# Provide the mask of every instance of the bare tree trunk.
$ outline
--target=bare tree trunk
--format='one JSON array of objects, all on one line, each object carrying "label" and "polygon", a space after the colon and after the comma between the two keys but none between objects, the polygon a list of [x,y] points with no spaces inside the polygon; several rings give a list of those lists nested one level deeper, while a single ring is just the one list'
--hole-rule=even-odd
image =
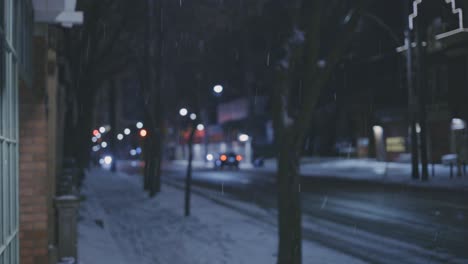
[{"label": "bare tree trunk", "polygon": [[185,195],[185,217],[190,216],[190,201],[191,193],[192,175],[192,171],[193,151],[193,141],[196,129],[194,121],[191,128],[191,130],[188,141],[188,149],[189,153],[188,158],[188,163],[186,176]]},{"label": "bare tree trunk", "polygon": [[113,157],[113,160],[111,164],[111,170],[112,172],[116,172],[117,155],[116,149],[116,142],[117,144],[116,135],[117,126],[116,123],[116,107],[115,109],[116,101],[116,93],[115,88],[116,90],[114,78],[110,80],[109,95],[109,108],[110,128],[111,126],[109,133],[109,146],[111,153]]},{"label": "bare tree trunk", "polygon": [[156,69],[155,60],[160,58],[155,53],[157,48],[155,24],[156,22],[156,9],[161,15],[161,4],[157,4],[154,0],[147,0],[147,19],[145,39],[145,66],[146,80],[144,83],[144,93],[147,98],[145,100],[145,124],[147,124],[148,132],[145,147],[145,167],[143,183],[144,189],[148,191],[151,198],[160,190],[161,163],[162,155],[161,147],[162,145],[162,134],[161,93],[161,86],[158,82],[155,73]]},{"label": "bare tree trunk", "polygon": [[[149,180],[149,196],[153,198],[156,194],[156,193],[160,191],[158,188],[158,180],[157,176],[158,162],[158,158],[156,155],[152,155],[154,156],[150,157],[151,160],[149,168],[150,175]],[[156,153],[156,145],[153,141],[152,148],[152,153]]]},{"label": "bare tree trunk", "polygon": [[150,157],[151,153],[150,147],[149,138],[146,138],[144,144],[144,162],[143,181],[143,188],[145,191],[149,191],[149,185],[150,165],[151,161]]},{"label": "bare tree trunk", "polygon": [[290,84],[288,78],[288,73],[282,72],[276,74],[277,79],[275,87],[275,92],[273,96],[273,116],[275,136],[275,142],[277,150],[277,164],[278,212],[278,235],[279,239],[278,250],[278,264],[300,264],[302,256],[302,237],[300,189],[299,162],[300,154],[295,147],[295,134],[288,117],[287,106],[288,96],[287,92]]},{"label": "bare tree trunk", "polygon": [[[149,96],[145,104],[146,108],[147,121],[149,132],[148,138],[147,159],[148,165],[145,171],[144,184],[145,189],[148,189],[151,197],[161,190],[161,170],[163,138],[163,121],[161,99],[161,93],[162,81],[161,77],[162,69],[162,25],[163,5],[161,1],[147,0],[147,27],[145,47],[147,81],[146,84],[147,96]],[[158,14],[160,18],[159,30],[154,26],[158,25],[156,18]],[[155,72],[159,72],[158,76],[155,75]],[[157,35],[158,41],[155,40]]]},{"label": "bare tree trunk", "polygon": [[300,264],[302,259],[302,238],[301,231],[302,227],[301,218],[300,183],[300,177],[298,173],[298,163],[299,157],[292,149],[291,144],[284,143],[281,147],[278,159],[278,172],[277,176],[278,188],[278,215],[279,241],[278,264]]},{"label": "bare tree trunk", "polygon": [[[143,157],[144,161],[143,182],[143,188],[146,192],[150,190],[150,185],[151,165],[152,161],[151,157],[153,154],[152,148],[151,141],[153,137],[153,128],[152,124],[151,119],[149,116],[149,111],[145,104],[144,113],[144,123],[148,130],[148,134],[146,138],[144,138],[143,143]],[[147,82],[142,82],[142,85],[147,85]]]},{"label": "bare tree trunk", "polygon": [[76,96],[78,107],[78,111],[77,122],[74,127],[73,131],[69,131],[69,133],[73,133],[73,144],[71,144],[73,149],[73,156],[77,159],[77,163],[79,167],[83,169],[88,167],[90,159],[91,146],[91,142],[90,137],[92,130],[92,124],[94,109],[94,99],[93,101],[95,95],[92,89],[89,88],[90,85],[93,85],[92,82],[82,82],[84,87],[81,89],[85,89],[88,92],[82,91]]},{"label": "bare tree trunk", "polygon": [[153,138],[152,151],[152,162],[151,173],[152,175],[150,185],[150,197],[153,197],[157,192],[158,194],[161,190],[161,173],[162,151],[162,133],[160,132]]},{"label": "bare tree trunk", "polygon": [[[326,59],[327,65],[321,70],[317,66],[320,50],[321,14],[321,1],[313,1],[313,13],[306,27],[306,41],[303,48],[295,51],[290,59],[292,65],[298,60],[305,58],[305,69],[304,84],[306,88],[302,97],[302,103],[299,109],[299,114],[294,120],[288,113],[289,94],[292,90],[290,78],[292,73],[290,69],[275,71],[276,83],[273,98],[273,107],[275,139],[278,150],[278,180],[278,231],[279,235],[278,256],[278,264],[302,264],[302,233],[300,187],[299,162],[305,139],[310,126],[310,121],[320,94],[337,62],[341,59],[347,48],[359,20],[358,12],[353,12],[342,34],[336,39],[341,39],[331,49]],[[366,0],[361,0],[356,9],[361,10]]]}]

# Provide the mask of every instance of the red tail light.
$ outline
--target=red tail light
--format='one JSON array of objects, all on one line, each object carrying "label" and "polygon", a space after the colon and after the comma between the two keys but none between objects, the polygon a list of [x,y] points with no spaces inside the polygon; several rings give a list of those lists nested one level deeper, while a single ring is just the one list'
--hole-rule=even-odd
[{"label": "red tail light", "polygon": [[221,155],[220,158],[221,161],[226,161],[227,160],[227,156],[225,155]]},{"label": "red tail light", "polygon": [[241,155],[237,155],[236,158],[237,161],[241,161],[242,160],[242,156]]}]

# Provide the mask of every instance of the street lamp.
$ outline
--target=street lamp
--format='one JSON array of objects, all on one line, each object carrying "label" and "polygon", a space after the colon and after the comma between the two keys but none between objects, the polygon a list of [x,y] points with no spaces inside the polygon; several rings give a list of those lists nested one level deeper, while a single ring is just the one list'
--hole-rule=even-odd
[{"label": "street lamp", "polygon": [[124,134],[127,135],[129,135],[131,132],[129,128],[125,128],[124,130]]},{"label": "street lamp", "polygon": [[385,159],[385,149],[383,133],[384,133],[383,127],[378,125],[374,125],[376,126],[373,126],[373,129],[375,141],[376,155],[377,160],[382,161],[386,160]]},{"label": "street lamp", "polygon": [[192,113],[191,115],[190,113],[190,118],[191,120],[195,120],[197,117],[198,116],[194,113]]},{"label": "street lamp", "polygon": [[141,129],[139,133],[142,138],[143,136],[143,138],[147,136],[147,130],[145,129]]},{"label": "street lamp", "polygon": [[137,122],[136,125],[137,128],[139,129],[143,128],[143,123],[141,122]]},{"label": "street lamp", "polygon": [[119,141],[123,140],[124,137],[123,134],[119,134],[118,133],[117,138]]},{"label": "street lamp", "polygon": [[188,114],[188,110],[185,108],[181,108],[179,112],[180,115],[182,116],[186,116]]},{"label": "street lamp", "polygon": [[461,130],[465,129],[466,125],[466,124],[462,119],[458,118],[453,118],[451,122],[451,129],[454,130]]},{"label": "street lamp", "polygon": [[247,142],[249,140],[249,136],[246,134],[240,134],[238,138],[240,142]]},{"label": "street lamp", "polygon": [[417,134],[420,134],[421,132],[421,127],[419,123],[416,123],[415,128]]},{"label": "street lamp", "polygon": [[200,131],[204,130],[204,125],[202,124],[198,124],[197,126],[197,130]]},{"label": "street lamp", "polygon": [[221,94],[223,91],[223,86],[219,85],[215,85],[213,88],[213,91],[217,94]]}]

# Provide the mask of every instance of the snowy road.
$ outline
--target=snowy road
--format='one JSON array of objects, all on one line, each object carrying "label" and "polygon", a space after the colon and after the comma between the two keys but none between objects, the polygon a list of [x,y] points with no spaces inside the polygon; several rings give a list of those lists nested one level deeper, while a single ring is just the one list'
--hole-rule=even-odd
[{"label": "snowy road", "polygon": [[[468,231],[468,195],[464,193],[417,191],[403,188],[387,187],[368,184],[335,184],[331,181],[316,181],[308,178],[301,186],[303,194],[304,238],[318,243],[369,263],[468,263],[467,241]],[[216,171],[201,169],[194,173],[195,186],[218,193],[222,193],[275,212],[274,174],[246,171]],[[183,170],[166,171],[166,180],[175,184],[183,184]]]}]

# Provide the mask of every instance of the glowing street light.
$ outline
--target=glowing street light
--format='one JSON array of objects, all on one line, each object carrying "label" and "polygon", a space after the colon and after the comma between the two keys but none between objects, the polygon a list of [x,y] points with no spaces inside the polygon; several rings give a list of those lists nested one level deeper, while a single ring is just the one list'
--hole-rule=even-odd
[{"label": "glowing street light", "polygon": [[122,133],[121,135],[120,132],[117,136],[117,138],[119,141],[123,140],[124,137]]},{"label": "glowing street light", "polygon": [[459,118],[453,118],[451,122],[451,129],[454,130],[461,130],[465,129],[466,125],[465,121]]},{"label": "glowing street light", "polygon": [[247,142],[249,140],[249,136],[246,134],[240,134],[238,138],[239,140],[239,141],[243,142]]},{"label": "glowing street light", "polygon": [[213,91],[217,94],[219,94],[223,92],[223,86],[219,85],[215,85],[213,88]]},{"label": "glowing street light", "polygon": [[98,138],[96,137],[92,137],[92,142],[95,143],[97,142]]},{"label": "glowing street light", "polygon": [[141,137],[146,137],[147,135],[147,130],[145,129],[141,129],[139,133]]},{"label": "glowing street light", "polygon": [[104,158],[104,162],[106,165],[110,165],[111,164],[113,160],[111,156],[105,156]]},{"label": "glowing street light", "polygon": [[383,128],[381,126],[375,125],[374,127],[373,125],[373,130],[376,135],[380,137],[381,135],[382,137],[383,132]]},{"label": "glowing street light", "polygon": [[131,132],[129,128],[125,128],[124,130],[124,134],[127,135],[129,135]]},{"label": "glowing street light", "polygon": [[104,148],[106,148],[108,144],[107,145],[107,141],[106,143],[105,141],[101,143],[101,147]]},{"label": "glowing street light", "polygon": [[141,122],[137,122],[136,125],[137,128],[139,129],[143,128],[143,123]]},{"label": "glowing street light", "polygon": [[191,120],[195,120],[197,117],[198,116],[194,113],[192,113],[191,115],[190,113],[190,118]]},{"label": "glowing street light", "polygon": [[416,123],[415,127],[416,125],[416,132],[417,134],[421,133],[421,127],[419,123]]},{"label": "glowing street light", "polygon": [[198,124],[197,127],[198,132],[199,131],[203,131],[205,127],[204,126],[203,124]]},{"label": "glowing street light", "polygon": [[106,128],[102,126],[99,128],[99,132],[101,133],[105,133],[106,132]]},{"label": "glowing street light", "polygon": [[179,112],[180,115],[182,116],[186,116],[188,114],[188,110],[185,108],[181,108]]}]

